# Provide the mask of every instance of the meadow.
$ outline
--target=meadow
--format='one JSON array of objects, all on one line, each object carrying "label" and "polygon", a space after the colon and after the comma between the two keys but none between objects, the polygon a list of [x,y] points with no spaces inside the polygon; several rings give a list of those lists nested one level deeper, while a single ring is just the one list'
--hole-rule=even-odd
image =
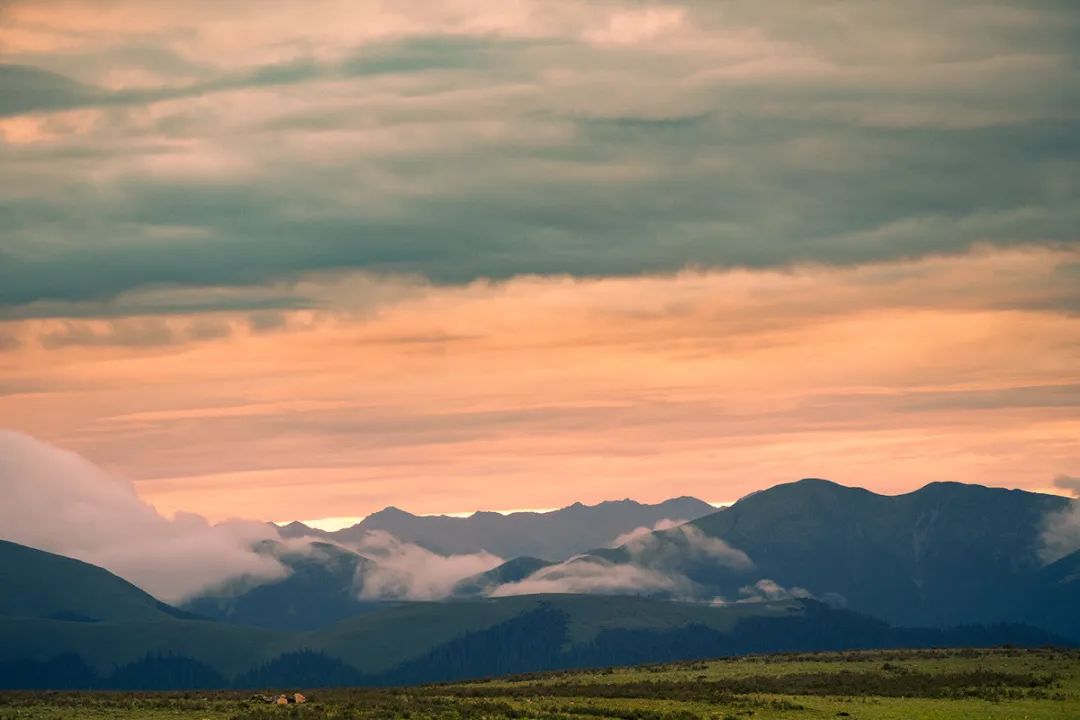
[{"label": "meadow", "polygon": [[1080,651],[1048,649],[1030,650],[1003,648],[990,650],[920,650],[761,655],[659,665],[550,672],[468,682],[396,688],[271,688],[275,692],[303,692],[310,701],[302,705],[268,706],[251,692],[0,692],[0,720],[143,719],[268,720],[272,718],[454,720],[554,718],[561,720],[754,720],[832,718],[875,720],[970,718],[1080,719]]}]

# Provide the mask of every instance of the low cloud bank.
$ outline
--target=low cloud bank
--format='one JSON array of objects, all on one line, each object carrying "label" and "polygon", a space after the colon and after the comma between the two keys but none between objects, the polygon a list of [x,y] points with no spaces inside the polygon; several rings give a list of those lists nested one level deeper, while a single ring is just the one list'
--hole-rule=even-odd
[{"label": "low cloud bank", "polygon": [[455,584],[465,578],[493,569],[503,562],[502,558],[486,552],[471,554],[443,556],[414,544],[402,541],[385,531],[375,530],[366,534],[360,542],[352,544],[352,548],[374,561],[374,566],[366,568],[357,577],[360,597],[367,599],[435,600],[449,596]]},{"label": "low cloud bank", "polygon": [[169,520],[139,498],[132,484],[109,474],[75,453],[60,449],[18,432],[0,429],[0,488],[4,489],[0,509],[0,538],[100,565],[163,600],[176,603],[239,576],[265,580],[283,577],[288,571],[275,558],[254,552],[253,545],[261,540],[276,539],[276,531],[261,522],[233,521],[211,526],[202,516],[182,512]]},{"label": "low cloud bank", "polygon": [[688,522],[686,519],[662,519],[656,523],[651,527],[641,526],[619,535],[607,546],[612,548],[619,547],[632,541],[646,536],[654,532],[668,530]]},{"label": "low cloud bank", "polygon": [[705,562],[717,564],[734,571],[745,571],[753,568],[753,562],[745,553],[717,538],[709,537],[693,525],[680,524],[661,533],[633,531],[625,535],[631,539],[620,546],[627,556],[627,562],[613,562],[597,556],[579,556],[558,564],[540,569],[523,580],[498,586],[488,592],[492,596],[503,596],[542,593],[660,594],[689,600],[698,594],[696,585],[685,573],[685,567],[690,564]]},{"label": "low cloud bank", "polygon": [[523,580],[498,586],[489,593],[492,597],[546,593],[600,594],[669,593],[679,595],[688,593],[693,584],[679,573],[669,573],[629,564],[615,564],[596,558],[579,557],[538,571]]}]

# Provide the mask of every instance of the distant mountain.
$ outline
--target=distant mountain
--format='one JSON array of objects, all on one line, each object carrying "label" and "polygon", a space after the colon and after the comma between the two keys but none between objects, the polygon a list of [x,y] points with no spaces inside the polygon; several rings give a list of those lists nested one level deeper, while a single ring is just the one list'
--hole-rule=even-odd
[{"label": "distant mountain", "polygon": [[287,630],[309,630],[321,627],[378,607],[378,603],[360,600],[359,593],[364,572],[374,566],[373,561],[345,548],[325,542],[312,542],[303,552],[286,550],[279,543],[263,543],[258,550],[273,555],[290,570],[283,579],[251,586],[242,579],[194,598],[183,604],[184,609],[204,617],[240,624]]},{"label": "distant mountain", "polygon": [[[1047,516],[1066,507],[1070,501],[1057,496],[955,483],[933,483],[907,495],[887,496],[822,480],[810,479],[778,486],[747,496],[726,510],[696,520],[683,529],[654,533],[650,547],[632,558],[627,548],[594,553],[605,560],[678,570],[700,585],[702,592],[738,597],[739,589],[766,578],[786,588],[796,587],[898,624],[943,626],[963,623],[1031,619],[1052,630],[1080,638],[1067,610],[1055,619],[1041,615],[1042,603],[1055,596],[1064,607],[1076,593],[1076,576],[1063,569],[1043,568],[1039,556],[1042,529]],[[741,568],[691,558],[685,551],[687,527],[699,530],[705,538],[719,539],[749,556],[753,566]],[[1061,567],[1075,569],[1076,559],[1065,558]],[[1041,584],[1046,589],[1032,597],[1032,589]]]},{"label": "distant mountain", "polygon": [[311,527],[299,521],[294,521],[282,526],[277,526],[270,523],[277,531],[280,537],[286,539],[290,539],[306,537],[323,538],[329,538],[333,537],[332,533],[316,528]]},{"label": "distant mountain", "polygon": [[413,543],[444,555],[474,553],[485,551],[506,558],[529,556],[555,561],[611,543],[619,536],[642,527],[650,528],[663,520],[691,520],[716,511],[714,507],[703,501],[690,497],[679,497],[656,504],[643,504],[631,500],[609,501],[590,506],[579,503],[551,512],[518,512],[505,515],[493,512],[478,512],[468,517],[418,516],[393,507],[374,513],[352,527],[334,532],[316,530],[295,522],[278,530],[283,537],[313,536],[348,544],[359,542],[366,533],[375,530],[386,531],[400,540]]},{"label": "distant mountain", "polygon": [[[319,542],[352,544],[372,530],[384,530],[442,553],[501,551],[544,544],[553,554],[513,556],[501,566],[457,582],[450,595],[463,598],[522,592],[576,592],[642,594],[658,599],[771,599],[793,596],[813,597],[902,625],[941,627],[968,623],[1025,622],[1080,640],[1080,556],[1073,554],[1045,567],[1039,555],[1046,518],[1068,507],[1070,500],[1058,496],[954,483],[934,483],[908,494],[889,496],[809,478],[754,493],[725,510],[712,512],[677,528],[640,535],[624,547],[596,547],[571,565],[561,566],[550,558],[567,551],[585,538],[603,537],[605,545],[619,533],[654,524],[663,516],[688,515],[710,506],[689,498],[649,506],[622,500],[591,507],[576,505],[552,513],[478,514],[469,518],[419,517],[394,509],[379,512],[352,528],[334,533],[311,533]],[[327,544],[311,558],[282,559],[295,572],[284,580],[224,597],[199,598],[184,608],[217,619],[283,629],[316,629],[373,607],[357,598],[372,562],[342,547]],[[301,524],[283,527],[285,535],[308,534]],[[620,565],[637,566],[620,572]]]},{"label": "distant mountain", "polygon": [[[1080,549],[1047,565],[1039,558],[1047,518],[1062,516],[1072,501],[1058,496],[939,482],[905,495],[885,496],[820,480],[802,480],[750,495],[732,506],[672,529],[642,534],[618,547],[606,547],[614,536],[677,514],[653,505],[649,518],[637,503],[606,503],[593,508],[575,506],[547,515],[519,513],[526,545],[577,522],[583,530],[574,537],[604,536],[601,546],[561,563],[526,554],[459,582],[452,592],[460,599],[437,602],[370,602],[359,599],[364,584],[384,569],[332,532],[299,550],[295,541],[266,541],[256,549],[274,555],[291,570],[287,577],[263,585],[241,578],[178,609],[163,603],[107,571],[79,561],[0,540],[0,687],[186,688],[293,684],[408,683],[557,668],[658,661],[754,652],[939,645],[1056,644],[1080,643]],[[428,544],[445,553],[511,547],[468,539],[481,526],[454,518],[420,518],[399,511],[385,512],[356,533],[393,527],[407,540],[429,532],[460,545]],[[515,517],[480,515],[506,544]],[[527,589],[623,594],[490,596]],[[607,516],[619,517],[620,528],[595,529]],[[559,522],[534,527],[552,514]]]},{"label": "distant mountain", "polygon": [[59,555],[0,540],[0,617],[52,619],[72,622],[93,623],[119,620],[130,621],[148,621],[191,616],[159,601],[130,583],[97,566]]},{"label": "distant mountain", "polygon": [[[737,604],[722,607],[625,597],[542,595],[454,602],[388,603],[373,611],[313,632],[280,632],[146,611],[156,603],[122,601],[109,621],[94,622],[24,616],[25,606],[12,604],[15,615],[0,616],[0,688],[92,688],[151,689],[363,684],[378,685],[426,682],[539,670],[711,657],[750,652],[943,645],[1060,644],[1061,639],[1025,626],[968,627],[949,630],[904,630],[865,616],[805,600]],[[28,596],[46,597],[69,577],[86,571],[84,567],[68,567],[44,557],[45,566],[25,576]],[[58,606],[87,612],[97,605]],[[137,617],[126,621],[118,611],[128,608]]]}]

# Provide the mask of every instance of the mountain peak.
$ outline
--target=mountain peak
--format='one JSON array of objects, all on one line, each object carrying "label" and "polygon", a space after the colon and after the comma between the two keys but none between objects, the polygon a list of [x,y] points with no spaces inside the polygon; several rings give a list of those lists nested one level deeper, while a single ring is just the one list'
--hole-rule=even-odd
[{"label": "mountain peak", "polygon": [[806,477],[789,484],[795,485],[814,486],[850,489],[854,489],[824,478],[812,477]]},{"label": "mountain peak", "polygon": [[843,494],[854,495],[874,495],[871,491],[862,488],[846,486],[827,479],[812,477],[808,477],[794,481],[780,484],[764,489],[752,492],[740,499],[738,504],[753,499],[757,501],[762,498],[828,496]]},{"label": "mountain peak", "polygon": [[368,518],[373,518],[378,517],[382,518],[395,517],[410,517],[408,518],[418,517],[411,513],[391,505],[368,516]]},{"label": "mountain peak", "polygon": [[299,521],[294,521],[282,526],[275,526],[278,534],[280,537],[289,539],[303,537],[322,537],[326,536],[326,532],[309,526]]}]

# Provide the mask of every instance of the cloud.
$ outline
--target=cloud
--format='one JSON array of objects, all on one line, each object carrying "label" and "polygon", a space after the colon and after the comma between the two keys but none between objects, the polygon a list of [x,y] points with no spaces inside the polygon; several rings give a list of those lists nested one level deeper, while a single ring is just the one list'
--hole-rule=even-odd
[{"label": "cloud", "polygon": [[661,533],[652,533],[635,538],[625,545],[624,549],[633,562],[656,568],[670,568],[681,567],[691,563],[704,562],[713,563],[735,571],[747,571],[753,568],[753,561],[745,552],[731,546],[721,539],[708,536],[694,525],[685,524]]},{"label": "cloud", "polygon": [[867,0],[829,9],[793,1],[767,13],[751,3],[540,3],[529,0],[512,6],[458,2],[401,8],[359,3],[315,19],[297,2],[281,2],[254,21],[242,2],[191,17],[166,2],[100,14],[93,3],[70,3],[61,11],[8,3],[3,41],[15,63],[0,69],[0,111],[11,115],[0,151],[0,186],[19,189],[4,196],[5,246],[0,269],[0,305],[106,300],[147,288],[251,287],[338,268],[418,275],[442,284],[534,274],[592,277],[720,266],[788,267],[803,262],[844,265],[961,252],[978,242],[999,245],[1075,245],[1079,92],[1065,80],[1078,57],[1074,26],[1064,6],[1044,3],[1022,8],[959,0],[944,14],[921,2],[894,9]]},{"label": "cloud", "polygon": [[1048,514],[1043,523],[1042,544],[1039,554],[1044,563],[1051,563],[1065,556],[1080,550],[1080,500],[1072,500],[1068,506],[1059,511]]},{"label": "cloud", "polygon": [[196,514],[179,513],[169,521],[140,499],[130,483],[110,475],[78,455],[41,442],[21,433],[0,429],[0,486],[5,491],[0,507],[0,538],[100,565],[165,601],[176,602],[239,576],[262,579],[282,577],[287,571],[275,559],[254,553],[252,547],[257,541],[276,537],[274,530],[262,523],[235,521],[212,525]]},{"label": "cloud", "polygon": [[0,116],[13,115],[36,111],[61,109],[89,103],[101,98],[103,94],[94,88],[89,87],[58,74],[38,68],[11,64],[0,64]]},{"label": "cloud", "polygon": [[584,557],[569,560],[554,566],[543,568],[523,580],[498,586],[489,593],[492,597],[546,593],[617,594],[662,593],[682,596],[690,591],[692,584],[688,579],[677,574],[660,571],[631,564],[621,564],[611,563],[599,558]]},{"label": "cloud", "polygon": [[1080,498],[1080,477],[1062,474],[1055,477],[1053,481],[1054,487],[1071,492],[1076,497]]},{"label": "cloud", "polygon": [[470,554],[443,556],[414,544],[405,542],[382,530],[369,531],[359,542],[352,543],[351,547],[375,562],[374,567],[364,567],[357,579],[360,597],[367,599],[437,600],[446,597],[460,580],[492,569],[503,562],[502,558],[485,552]]},{"label": "cloud", "polygon": [[722,606],[732,604],[739,604],[782,601],[796,599],[815,599],[837,608],[847,607],[847,599],[842,595],[832,592],[816,595],[808,590],[797,586],[786,588],[768,578],[762,578],[756,582],[739,588],[737,600],[731,601],[719,596],[712,598],[710,604]]},{"label": "cloud", "polygon": [[784,588],[774,581],[766,578],[758,581],[752,585],[742,587],[739,591],[741,597],[737,602],[741,603],[785,600],[796,598],[813,598],[812,593],[799,587]]},{"label": "cloud", "polygon": [[54,350],[69,347],[128,347],[132,348],[161,346],[216,339],[227,337],[232,331],[229,323],[209,317],[196,318],[183,324],[156,317],[146,317],[106,321],[82,321],[66,320],[61,322],[58,327],[43,331],[38,340],[43,347]]},{"label": "cloud", "polygon": [[[495,587],[489,594],[497,596],[543,593],[659,594],[684,599],[693,599],[700,595],[699,589],[684,571],[690,566],[701,563],[723,567],[736,572],[744,572],[753,569],[753,563],[745,553],[716,538],[710,538],[693,525],[681,524],[661,532],[638,529],[627,534],[629,540],[620,547],[626,554],[624,562],[614,562],[598,556],[579,556],[558,564],[542,568],[523,580]],[[664,525],[672,521],[662,521],[657,525]]]},{"label": "cloud", "polygon": [[667,530],[686,523],[687,519],[662,519],[650,527],[641,526],[618,536],[607,546],[612,547],[618,547],[645,536],[653,532]]},{"label": "cloud", "polygon": [[287,323],[287,317],[280,311],[263,310],[248,314],[248,324],[252,331],[257,333],[274,331],[279,330],[285,327]]}]

